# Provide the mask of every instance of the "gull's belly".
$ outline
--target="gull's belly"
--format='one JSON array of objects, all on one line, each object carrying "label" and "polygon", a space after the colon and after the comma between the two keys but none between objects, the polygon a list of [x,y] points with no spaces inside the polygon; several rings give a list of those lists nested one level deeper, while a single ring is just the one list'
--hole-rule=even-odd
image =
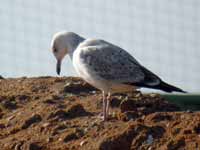
[{"label": "gull's belly", "polygon": [[101,79],[95,74],[90,70],[88,68],[84,68],[86,67],[82,65],[79,66],[77,65],[74,65],[76,71],[81,78],[82,78],[87,82],[97,88],[103,91],[109,91],[109,87],[110,87],[109,83],[102,79]]},{"label": "gull's belly", "polygon": [[108,91],[110,86],[107,82],[99,77],[95,73],[90,66],[86,65],[83,60],[79,57],[78,53],[74,53],[73,60],[73,65],[75,69],[79,76],[85,80],[87,82],[97,88],[103,91]]},{"label": "gull's belly", "polygon": [[79,75],[82,78],[87,82],[97,88],[105,92],[105,93],[112,92],[110,93],[123,92],[127,92],[132,91],[137,88],[129,85],[128,85],[117,83],[115,83],[111,81],[105,80],[99,77],[95,74],[96,73],[92,71],[94,70],[89,70],[91,69],[82,64],[78,63],[78,66],[76,62],[74,65],[74,66],[76,71]]}]

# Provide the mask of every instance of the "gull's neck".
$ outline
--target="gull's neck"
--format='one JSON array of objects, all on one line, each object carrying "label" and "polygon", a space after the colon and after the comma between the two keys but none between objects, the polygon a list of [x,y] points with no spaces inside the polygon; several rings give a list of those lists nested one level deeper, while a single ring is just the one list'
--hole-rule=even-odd
[{"label": "gull's neck", "polygon": [[84,41],[85,39],[82,37],[76,34],[75,36],[71,38],[70,43],[68,47],[68,52],[71,59],[73,59],[73,54],[76,49],[80,43]]}]

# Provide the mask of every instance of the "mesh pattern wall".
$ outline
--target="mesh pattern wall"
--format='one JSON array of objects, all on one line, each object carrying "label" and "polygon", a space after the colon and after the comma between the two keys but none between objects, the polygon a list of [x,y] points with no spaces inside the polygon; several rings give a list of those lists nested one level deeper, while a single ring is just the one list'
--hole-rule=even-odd
[{"label": "mesh pattern wall", "polygon": [[[129,0],[123,1],[107,0],[67,0],[69,1],[61,0],[56,1],[42,0],[31,0],[27,1],[21,0],[8,0],[0,2],[0,65],[0,75],[7,77],[56,75],[55,68],[55,60],[49,50],[51,38],[54,33],[61,30],[66,30],[78,33],[85,37],[89,37],[102,38],[122,47],[131,53],[135,57],[145,66],[160,76],[165,80],[171,83],[179,86],[189,91],[195,92],[199,92],[200,88],[200,58],[200,0],[170,0],[166,1],[152,0]],[[75,74],[72,64],[69,60],[65,60],[62,70],[62,74],[67,76]]]}]

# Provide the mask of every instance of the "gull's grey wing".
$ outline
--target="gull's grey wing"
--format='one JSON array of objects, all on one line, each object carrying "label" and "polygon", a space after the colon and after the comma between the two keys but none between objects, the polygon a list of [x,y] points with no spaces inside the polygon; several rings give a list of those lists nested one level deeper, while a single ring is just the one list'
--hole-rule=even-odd
[{"label": "gull's grey wing", "polygon": [[[145,68],[140,65],[136,60],[134,57],[133,57],[127,52],[119,47],[116,46],[102,40],[89,40],[84,43],[79,47],[82,48],[81,56],[85,62],[83,62],[89,66],[91,70],[92,70],[100,77],[106,80],[122,83],[140,83],[144,81],[148,77],[144,77],[149,73],[151,75],[148,79],[150,82],[151,76],[155,75],[150,72],[144,71]],[[158,79],[154,77],[155,81],[156,80]]]},{"label": "gull's grey wing", "polygon": [[87,66],[91,70],[98,76],[103,79],[115,82],[121,83],[128,84],[140,87],[144,87],[163,90],[163,91],[168,92],[175,92],[173,91],[185,93],[186,92],[179,88],[169,84],[163,81],[156,75],[141,65],[137,61],[137,60],[124,50],[120,48],[105,41],[101,40],[89,39],[91,40],[87,40],[81,44],[80,44],[79,48],[81,49],[81,55],[82,59]]}]

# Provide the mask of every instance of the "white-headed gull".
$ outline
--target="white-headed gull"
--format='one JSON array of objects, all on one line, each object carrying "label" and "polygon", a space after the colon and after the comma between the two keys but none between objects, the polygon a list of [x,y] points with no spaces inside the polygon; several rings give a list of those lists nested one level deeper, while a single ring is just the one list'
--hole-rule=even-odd
[{"label": "white-headed gull", "polygon": [[84,80],[102,91],[103,95],[103,120],[106,120],[108,118],[110,97],[111,94],[116,92],[130,90],[134,87],[135,88],[145,87],[146,88],[158,89],[167,92],[180,92],[184,93],[186,92],[172,85],[168,84],[164,82],[156,75],[147,69],[143,66],[132,56],[128,52],[121,48],[117,46],[103,40],[99,39],[86,39],[82,37],[75,33],[71,32],[62,31],[55,34],[53,37],[51,44],[51,49],[53,53],[57,60],[57,73],[60,74],[61,63],[64,57],[68,54],[72,60],[76,71]]}]

